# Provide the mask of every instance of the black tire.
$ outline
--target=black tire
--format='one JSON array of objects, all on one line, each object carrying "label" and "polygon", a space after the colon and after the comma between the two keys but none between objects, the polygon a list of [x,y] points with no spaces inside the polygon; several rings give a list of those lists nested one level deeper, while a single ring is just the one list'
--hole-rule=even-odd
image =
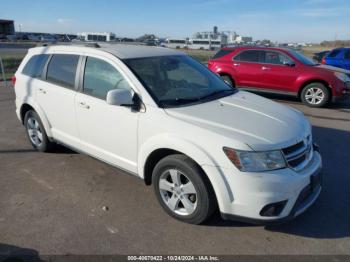
[{"label": "black tire", "polygon": [[[156,196],[160,204],[169,215],[181,221],[192,224],[200,224],[207,220],[214,212],[217,208],[217,203],[215,195],[209,180],[197,164],[187,156],[179,154],[175,154],[166,157],[160,160],[155,167],[152,174],[152,181]],[[188,215],[184,214],[179,214],[170,209],[163,198],[165,197],[159,187],[160,180],[169,170],[173,170],[175,169],[179,171],[184,179],[188,178],[188,181],[192,183],[196,192],[195,199],[195,207],[193,213]],[[183,195],[180,201],[180,195],[178,195],[179,199],[178,208],[182,204],[182,200],[187,196],[187,200],[193,201],[193,195]],[[185,206],[183,205],[182,209],[185,210]],[[172,197],[172,193],[170,193]]]},{"label": "black tire", "polygon": [[[54,149],[55,144],[48,139],[47,135],[41,120],[37,113],[33,110],[29,110],[25,115],[24,120],[24,125],[26,129],[28,138],[34,149],[41,152],[48,152]],[[31,127],[30,126],[33,121],[33,120],[37,121],[39,130],[40,130],[42,139],[40,139],[40,143],[34,141],[35,139],[31,137],[30,132]]]},{"label": "black tire", "polygon": [[222,80],[232,87],[234,87],[234,84],[230,76],[226,75],[222,75],[220,76]]},{"label": "black tire", "polygon": [[[330,101],[331,95],[328,88],[324,85],[325,84],[315,82],[307,85],[304,87],[301,93],[301,99],[304,104],[310,107],[317,108],[323,107],[327,105]],[[322,100],[310,97],[310,94],[312,97],[312,90],[317,91],[315,90],[320,90],[317,92],[322,92],[321,94],[323,95]],[[315,99],[314,102],[311,100]]]}]

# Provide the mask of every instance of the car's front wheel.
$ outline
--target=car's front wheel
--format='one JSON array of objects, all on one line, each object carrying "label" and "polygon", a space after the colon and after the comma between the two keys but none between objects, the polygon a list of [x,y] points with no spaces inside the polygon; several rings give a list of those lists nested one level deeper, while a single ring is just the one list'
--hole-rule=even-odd
[{"label": "car's front wheel", "polygon": [[312,83],[304,87],[301,93],[301,99],[304,104],[310,107],[323,107],[329,103],[330,97],[330,93],[328,89],[324,84],[320,83]]},{"label": "car's front wheel", "polygon": [[198,224],[202,223],[212,215],[216,208],[216,199],[212,188],[208,180],[203,172],[196,163],[185,155],[176,154],[168,156],[159,161],[153,170],[152,181],[158,201],[168,214],[182,221],[193,224]]}]

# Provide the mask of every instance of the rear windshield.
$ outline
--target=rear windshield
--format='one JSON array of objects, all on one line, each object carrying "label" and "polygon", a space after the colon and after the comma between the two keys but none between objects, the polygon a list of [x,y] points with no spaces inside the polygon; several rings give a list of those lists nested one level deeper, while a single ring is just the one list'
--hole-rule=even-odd
[{"label": "rear windshield", "polygon": [[233,50],[220,50],[211,58],[213,59],[217,59],[227,55],[233,52]]},{"label": "rear windshield", "polygon": [[31,57],[24,67],[22,71],[22,74],[32,77],[40,77],[43,71],[45,65],[49,56],[50,55],[43,54],[39,54],[41,55],[35,55]]}]

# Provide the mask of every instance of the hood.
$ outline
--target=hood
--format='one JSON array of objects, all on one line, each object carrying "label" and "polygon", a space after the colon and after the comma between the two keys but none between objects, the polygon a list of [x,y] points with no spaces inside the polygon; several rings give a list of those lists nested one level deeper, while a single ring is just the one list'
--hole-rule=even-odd
[{"label": "hood", "polygon": [[309,123],[301,112],[248,92],[240,91],[233,95],[209,102],[196,105],[177,108],[164,109],[168,115],[196,126],[245,144],[254,150],[258,151],[279,149],[293,145],[301,141],[311,132]]},{"label": "hood", "polygon": [[328,71],[337,72],[344,73],[348,75],[350,75],[350,70],[348,70],[341,68],[328,65],[317,65],[317,68],[323,69]]}]

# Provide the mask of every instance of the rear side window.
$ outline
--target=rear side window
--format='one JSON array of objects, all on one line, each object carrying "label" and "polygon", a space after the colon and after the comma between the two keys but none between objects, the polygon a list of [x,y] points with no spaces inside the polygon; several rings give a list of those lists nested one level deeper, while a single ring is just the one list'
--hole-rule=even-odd
[{"label": "rear side window", "polygon": [[349,50],[347,51],[346,52],[344,56],[344,59],[350,59],[350,50]]},{"label": "rear side window", "polygon": [[74,88],[75,80],[76,73],[79,57],[80,56],[76,55],[56,54],[58,55],[53,55],[49,64],[47,72],[47,80],[64,86],[70,88]]},{"label": "rear side window", "polygon": [[24,67],[22,71],[22,74],[32,77],[37,78],[35,77],[40,77],[42,73],[46,63],[49,56],[50,55],[43,54],[39,54],[41,55],[35,55],[31,57]]},{"label": "rear side window", "polygon": [[256,63],[260,62],[261,51],[255,50],[247,50],[242,52],[234,58],[235,61],[250,62],[256,62]]},{"label": "rear side window", "polygon": [[227,55],[233,52],[232,50],[221,50],[217,52],[213,57],[213,59],[217,59]]},{"label": "rear side window", "polygon": [[332,51],[331,51],[329,55],[328,56],[328,57],[333,58],[337,56],[340,52],[340,50],[334,50]]},{"label": "rear side window", "polygon": [[84,76],[83,92],[87,94],[98,98],[105,99],[107,95],[108,91],[115,89],[131,89],[128,83],[117,69],[109,63],[99,59],[91,57],[88,57],[86,62]]}]

